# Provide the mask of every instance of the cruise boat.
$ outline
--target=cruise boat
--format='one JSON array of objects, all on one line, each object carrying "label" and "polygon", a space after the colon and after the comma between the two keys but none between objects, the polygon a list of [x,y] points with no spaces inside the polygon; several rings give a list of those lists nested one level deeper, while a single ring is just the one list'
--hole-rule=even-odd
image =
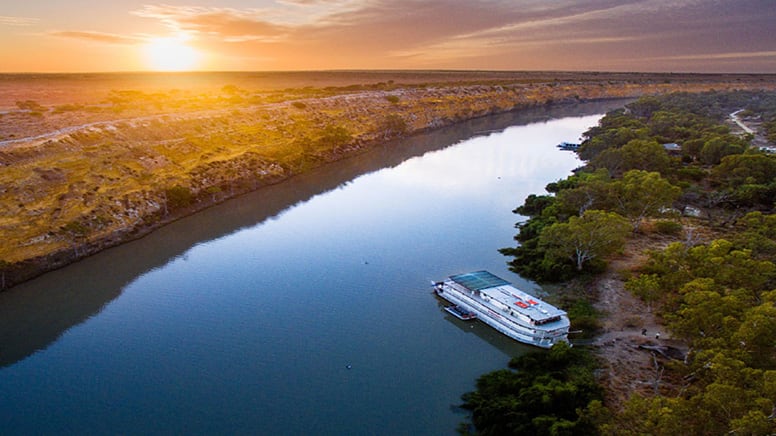
[{"label": "cruise boat", "polygon": [[486,271],[478,271],[469,273],[451,276],[446,280],[434,283],[434,289],[436,294],[464,311],[474,313],[478,319],[511,338],[523,343],[548,349],[558,342],[567,342],[570,323],[566,312],[516,288],[510,283]]}]

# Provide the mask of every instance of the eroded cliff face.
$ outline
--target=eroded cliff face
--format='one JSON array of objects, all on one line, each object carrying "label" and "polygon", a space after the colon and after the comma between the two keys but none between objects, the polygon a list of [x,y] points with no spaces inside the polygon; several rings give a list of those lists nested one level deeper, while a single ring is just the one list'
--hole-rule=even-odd
[{"label": "eroded cliff face", "polygon": [[571,82],[505,80],[494,83],[376,86],[372,89],[311,89],[253,93],[232,88],[214,95],[168,94],[113,93],[108,101],[89,106],[22,109],[5,114],[0,121],[6,135],[0,138],[0,220],[2,288],[7,288],[47,270],[54,269],[95,252],[145,234],[166,223],[239,194],[260,188],[329,162],[354,155],[378,143],[473,118],[542,104],[665,93],[678,90],[696,92],[712,89],[764,87],[762,81],[721,80],[672,83],[644,78],[640,81],[607,79],[603,76],[593,75]]}]

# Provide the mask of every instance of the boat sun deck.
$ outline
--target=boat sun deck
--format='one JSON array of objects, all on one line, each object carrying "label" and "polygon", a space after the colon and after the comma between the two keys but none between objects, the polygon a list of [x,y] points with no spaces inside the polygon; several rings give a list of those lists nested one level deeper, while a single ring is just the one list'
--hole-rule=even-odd
[{"label": "boat sun deck", "polygon": [[463,309],[475,313],[476,317],[499,331],[516,340],[533,345],[548,348],[558,341],[568,342],[569,321],[566,312],[516,288],[508,282],[486,271],[478,271],[453,276],[442,282],[435,283],[435,292],[441,297]]}]

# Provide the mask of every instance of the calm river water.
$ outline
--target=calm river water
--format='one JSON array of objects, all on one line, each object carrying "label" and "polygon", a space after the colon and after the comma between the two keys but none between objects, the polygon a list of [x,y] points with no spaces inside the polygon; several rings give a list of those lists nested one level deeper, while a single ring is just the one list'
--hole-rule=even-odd
[{"label": "calm river water", "polygon": [[505,367],[510,357],[529,350],[477,322],[463,323],[447,315],[431,291],[430,282],[457,273],[486,269],[535,294],[541,289],[509,272],[498,248],[512,245],[517,216],[510,212],[530,193],[541,193],[547,183],[567,176],[579,163],[574,154],[555,148],[562,141],[575,141],[607,111],[622,104],[610,102],[527,111],[477,120],[393,144],[242,197],[165,227],[148,237],[108,251],[0,294],[0,434],[155,434],[452,434],[465,415],[456,407],[480,374]]}]

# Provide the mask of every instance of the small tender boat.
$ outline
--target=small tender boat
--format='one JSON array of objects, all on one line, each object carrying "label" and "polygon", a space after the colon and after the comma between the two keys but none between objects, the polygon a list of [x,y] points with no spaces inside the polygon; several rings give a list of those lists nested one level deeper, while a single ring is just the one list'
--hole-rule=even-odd
[{"label": "small tender boat", "polygon": [[467,320],[471,320],[476,319],[476,314],[464,308],[457,305],[453,305],[445,307],[445,311],[446,311],[459,319],[466,321]]},{"label": "small tender boat", "polygon": [[580,148],[580,144],[574,143],[565,142],[561,142],[557,147],[561,149],[562,150],[575,151]]},{"label": "small tender boat", "polygon": [[[472,313],[478,319],[511,338],[524,343],[548,349],[558,342],[567,342],[570,323],[566,312],[516,288],[510,283],[486,271],[478,271],[470,273],[451,276],[446,280],[434,283],[434,288],[437,295],[453,304],[456,309]],[[445,308],[452,314],[458,316],[451,309]]]}]

